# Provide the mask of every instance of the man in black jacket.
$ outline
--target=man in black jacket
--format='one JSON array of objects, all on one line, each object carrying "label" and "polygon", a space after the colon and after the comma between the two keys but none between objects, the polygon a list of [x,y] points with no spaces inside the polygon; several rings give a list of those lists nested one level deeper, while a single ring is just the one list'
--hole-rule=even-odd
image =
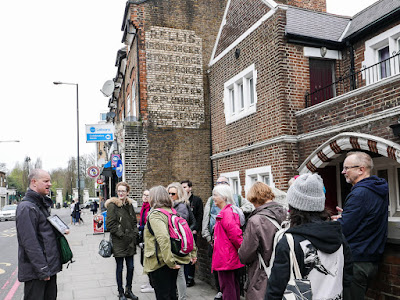
[{"label": "man in black jacket", "polygon": [[[192,182],[189,180],[181,181],[182,186],[186,191],[189,197],[190,207],[193,213],[196,220],[196,227],[193,231],[194,239],[197,245],[197,233],[201,233],[201,229],[203,214],[203,203],[201,198],[193,195],[192,192]],[[185,266],[185,275],[187,287],[192,287],[195,283],[194,279],[195,273],[195,265],[189,264]]]},{"label": "man in black jacket", "polygon": [[46,217],[50,215],[50,209],[52,202],[47,196],[49,193],[51,185],[51,179],[49,173],[43,170],[37,169],[33,169],[28,176],[29,184],[29,188],[23,201],[18,205],[16,213],[16,225],[18,242],[19,246],[18,253],[18,281],[25,282],[24,291],[24,300],[52,300],[57,298],[57,291],[56,274],[61,271],[62,267],[59,249],[57,244],[56,235],[51,224]]}]

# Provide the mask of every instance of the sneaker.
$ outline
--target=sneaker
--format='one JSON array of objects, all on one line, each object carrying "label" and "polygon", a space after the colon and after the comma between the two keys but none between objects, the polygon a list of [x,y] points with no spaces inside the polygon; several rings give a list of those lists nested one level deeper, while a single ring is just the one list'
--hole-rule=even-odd
[{"label": "sneaker", "polygon": [[143,288],[141,289],[141,293],[154,293],[154,287],[153,289],[150,285],[150,287]]},{"label": "sneaker", "polygon": [[186,283],[187,287],[191,287],[195,285],[195,283],[194,279],[188,279],[187,284]]},{"label": "sneaker", "polygon": [[150,284],[151,283],[147,283],[145,284],[140,286],[141,289],[152,288]]},{"label": "sneaker", "polygon": [[217,300],[222,299],[222,294],[223,296],[222,292],[218,292],[214,298],[214,300]]}]

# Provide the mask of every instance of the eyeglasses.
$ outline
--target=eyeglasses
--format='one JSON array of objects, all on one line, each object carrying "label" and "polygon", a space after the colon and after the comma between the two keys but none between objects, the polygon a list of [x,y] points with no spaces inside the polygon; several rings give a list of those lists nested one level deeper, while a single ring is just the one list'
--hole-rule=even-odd
[{"label": "eyeglasses", "polygon": [[149,197],[149,195],[143,194],[144,197]]},{"label": "eyeglasses", "polygon": [[344,166],[343,169],[343,171],[347,171],[346,172],[350,169],[357,168],[361,167],[359,166]]},{"label": "eyeglasses", "polygon": [[216,185],[221,184],[225,184],[229,185],[229,183],[225,181],[218,181],[217,180]]},{"label": "eyeglasses", "polygon": [[169,193],[169,195],[175,196],[177,194],[175,193]]},{"label": "eyeglasses", "polygon": [[118,190],[117,193],[127,193],[127,191],[122,190]]}]

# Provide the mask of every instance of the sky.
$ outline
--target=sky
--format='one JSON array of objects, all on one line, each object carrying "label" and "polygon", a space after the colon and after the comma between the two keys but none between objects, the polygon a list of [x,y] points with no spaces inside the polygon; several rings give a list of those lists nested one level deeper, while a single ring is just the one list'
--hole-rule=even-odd
[{"label": "sky", "polygon": [[[125,45],[121,43],[123,33],[121,29],[126,0],[71,0],[67,1],[55,0],[20,0],[18,1],[0,1],[1,48],[0,53],[0,87],[2,91],[0,103],[0,163],[6,163],[6,170],[11,170],[17,162],[22,163],[28,155],[33,163],[40,157],[43,169],[50,170],[67,167],[68,158],[77,156],[76,86],[66,85],[54,85],[53,81],[59,81],[79,84],[79,121],[80,155],[96,153],[95,143],[86,143],[85,132],[85,125],[98,123],[101,112],[107,112],[108,99],[100,91],[105,81],[113,79],[117,71],[115,64],[117,51]],[[327,0],[327,12],[351,16],[377,1],[373,0]],[[3,142],[18,139],[19,143]]]}]

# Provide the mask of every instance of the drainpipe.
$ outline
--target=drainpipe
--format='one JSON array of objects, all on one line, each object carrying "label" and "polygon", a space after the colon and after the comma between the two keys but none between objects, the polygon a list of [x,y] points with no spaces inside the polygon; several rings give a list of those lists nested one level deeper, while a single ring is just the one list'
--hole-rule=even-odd
[{"label": "drainpipe", "polygon": [[355,71],[355,64],[354,49],[353,44],[352,44],[349,42],[347,42],[347,46],[349,46],[350,50],[350,76],[351,74],[350,80],[350,84],[351,90],[355,90],[357,88],[356,84],[355,75],[354,77]]}]

